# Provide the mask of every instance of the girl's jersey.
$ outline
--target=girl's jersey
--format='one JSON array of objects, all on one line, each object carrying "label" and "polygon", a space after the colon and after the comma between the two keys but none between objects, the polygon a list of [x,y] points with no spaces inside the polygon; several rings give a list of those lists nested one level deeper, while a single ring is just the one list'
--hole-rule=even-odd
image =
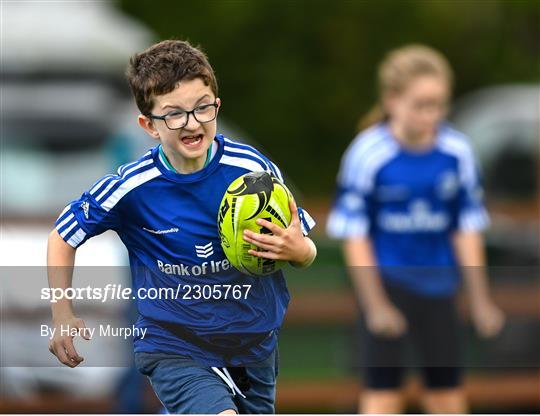
[{"label": "girl's jersey", "polygon": [[451,240],[452,233],[456,231],[481,231],[489,224],[488,216],[482,201],[482,192],[472,151],[465,136],[445,124],[440,125],[433,145],[429,150],[415,152],[402,147],[392,134],[387,123],[381,123],[361,133],[355,138],[344,154],[338,176],[338,186],[335,201],[327,222],[327,232],[331,237],[341,239],[369,237],[373,245],[377,264],[381,269],[383,279],[402,286],[415,292],[428,295],[449,295],[456,290],[458,283],[457,267]]},{"label": "girl's jersey", "polygon": [[[146,335],[134,338],[135,352],[155,352],[179,354],[190,357],[200,363],[218,366],[247,364],[265,359],[276,346],[278,332],[289,302],[289,295],[282,271],[278,271],[269,276],[257,277],[242,274],[229,263],[222,250],[217,228],[218,207],[229,184],[243,174],[256,171],[270,171],[283,181],[281,173],[275,164],[251,146],[235,142],[217,134],[213,147],[217,149],[212,159],[202,170],[189,174],[179,174],[168,169],[157,145],[137,161],[121,166],[116,174],[107,175],[98,181],[78,199],[68,204],[57,220],[56,227],[62,238],[75,249],[91,237],[110,229],[115,230],[128,250],[133,287],[139,314],[136,327],[147,329]],[[315,223],[307,212],[299,208],[299,214],[305,236]],[[154,288],[162,289],[156,297]]]}]

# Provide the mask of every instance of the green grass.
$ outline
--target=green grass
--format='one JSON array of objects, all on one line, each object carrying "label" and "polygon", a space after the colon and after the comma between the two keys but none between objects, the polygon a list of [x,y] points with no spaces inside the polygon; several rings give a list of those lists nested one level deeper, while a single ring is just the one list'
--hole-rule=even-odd
[{"label": "green grass", "polygon": [[350,371],[349,355],[351,340],[346,327],[335,326],[317,326],[305,327],[291,326],[283,328],[280,333],[279,349],[280,365],[280,379],[333,379],[342,377]]}]

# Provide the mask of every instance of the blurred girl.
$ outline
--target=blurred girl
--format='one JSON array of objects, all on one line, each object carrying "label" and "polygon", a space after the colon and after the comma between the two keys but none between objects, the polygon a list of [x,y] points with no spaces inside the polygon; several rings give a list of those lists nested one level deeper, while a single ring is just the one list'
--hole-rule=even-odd
[{"label": "blurred girl", "polygon": [[338,177],[338,191],[327,225],[328,235],[344,240],[344,253],[363,312],[366,331],[363,348],[364,386],[359,409],[363,413],[400,413],[404,407],[400,392],[404,371],[405,340],[411,341],[419,360],[426,391],[423,398],[425,410],[431,413],[468,412],[463,391],[457,317],[455,307],[455,296],[459,283],[458,265],[463,267],[461,273],[470,297],[473,322],[482,336],[494,336],[503,326],[503,315],[490,299],[484,270],[485,260],[482,232],[488,224],[473,155],[467,139],[444,122],[450,97],[453,77],[449,64],[441,54],[427,46],[411,45],[393,51],[384,59],[378,71],[380,102],[364,121],[369,126],[354,139],[344,154]]}]

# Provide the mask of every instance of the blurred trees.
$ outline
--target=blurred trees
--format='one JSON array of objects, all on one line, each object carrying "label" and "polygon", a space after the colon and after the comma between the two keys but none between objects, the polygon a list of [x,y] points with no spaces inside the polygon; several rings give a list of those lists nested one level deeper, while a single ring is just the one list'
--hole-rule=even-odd
[{"label": "blurred trees", "polygon": [[223,106],[221,115],[261,145],[307,196],[331,196],[341,155],[356,132],[357,121],[373,104],[376,98],[375,67],[388,50],[411,42],[422,42],[437,48],[448,56],[456,72],[456,96],[489,84],[539,81],[540,6],[536,0],[525,1],[481,0],[402,0],[334,1],[308,0],[275,1],[265,0],[241,1],[175,1],[123,0],[118,3],[121,9],[149,25],[161,39],[172,38],[186,39],[204,49],[217,74]]}]

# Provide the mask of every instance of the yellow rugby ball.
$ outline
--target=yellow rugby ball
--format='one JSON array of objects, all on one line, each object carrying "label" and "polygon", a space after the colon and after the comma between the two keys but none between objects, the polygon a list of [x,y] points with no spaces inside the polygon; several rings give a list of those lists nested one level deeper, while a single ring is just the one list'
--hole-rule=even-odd
[{"label": "yellow rugby ball", "polygon": [[268,172],[252,172],[240,176],[231,183],[224,195],[220,205],[217,222],[221,245],[226,256],[232,265],[242,272],[251,275],[261,276],[273,273],[283,267],[285,261],[279,261],[257,257],[248,253],[249,250],[263,250],[247,242],[243,238],[243,232],[247,229],[257,233],[272,234],[266,227],[262,227],[256,223],[257,219],[261,218],[287,229],[291,221],[291,214],[289,203],[292,195],[286,186],[274,175]]}]

